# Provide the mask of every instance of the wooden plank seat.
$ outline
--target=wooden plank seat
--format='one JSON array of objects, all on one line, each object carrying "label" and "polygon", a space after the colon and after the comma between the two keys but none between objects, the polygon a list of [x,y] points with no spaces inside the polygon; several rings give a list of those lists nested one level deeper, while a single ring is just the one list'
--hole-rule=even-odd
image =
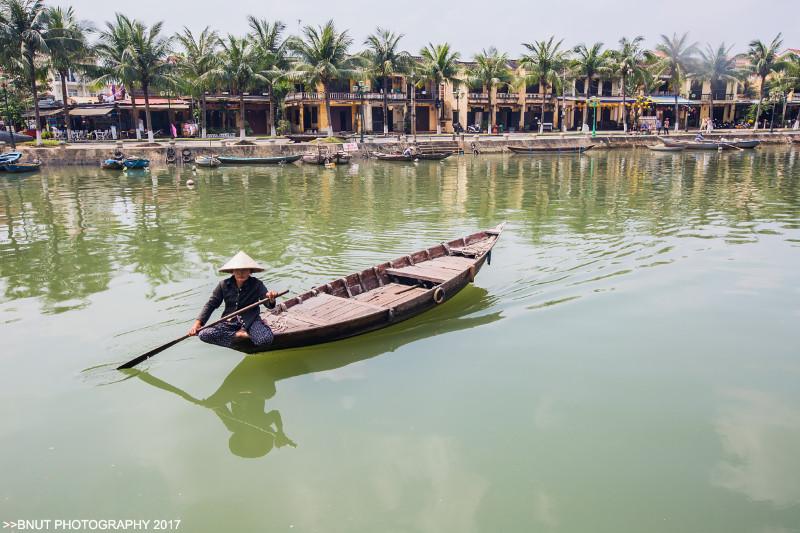
[{"label": "wooden plank seat", "polygon": [[394,283],[390,283],[383,286],[355,296],[356,300],[378,306],[389,308],[394,307],[412,299],[426,292],[425,288]]},{"label": "wooden plank seat", "polygon": [[387,268],[386,273],[393,276],[409,279],[417,279],[437,283],[441,283],[448,280],[467,269],[473,264],[471,260],[463,257],[446,256],[399,268]]},{"label": "wooden plank seat", "polygon": [[344,298],[324,293],[321,293],[298,305],[293,306],[285,313],[290,317],[316,325],[323,326],[372,314],[386,312],[385,308],[352,299]]}]

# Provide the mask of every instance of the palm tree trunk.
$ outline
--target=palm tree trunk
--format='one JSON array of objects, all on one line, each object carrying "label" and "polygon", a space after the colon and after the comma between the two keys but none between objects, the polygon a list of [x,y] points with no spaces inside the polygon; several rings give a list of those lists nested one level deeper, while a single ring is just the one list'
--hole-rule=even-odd
[{"label": "palm tree trunk", "polygon": [[414,142],[416,143],[416,103],[415,96],[416,88],[412,83],[411,92],[411,129]]},{"label": "palm tree trunk", "polygon": [[781,126],[779,127],[783,128],[785,125],[785,118],[786,114],[787,102],[786,95],[784,95],[783,102],[782,111]]},{"label": "palm tree trunk", "polygon": [[276,100],[274,96],[274,86],[270,86],[270,135],[274,137],[277,136],[276,123],[276,110],[277,104]]},{"label": "palm tree trunk", "polygon": [[144,92],[145,105],[146,119],[146,123],[148,138],[148,143],[154,143],[154,135],[152,127],[151,114],[149,103],[149,85],[145,83],[142,83],[143,92]]},{"label": "palm tree trunk", "polygon": [[202,92],[201,99],[201,137],[206,139],[207,133],[207,125],[206,106],[206,102],[205,91]]},{"label": "palm tree trunk", "polygon": [[764,79],[762,76],[761,81],[759,88],[759,102],[758,100],[756,115],[754,121],[753,130],[755,131],[757,129],[761,111],[761,107],[763,98],[763,91]]},{"label": "palm tree trunk", "polygon": [[133,83],[131,83],[130,93],[131,99],[133,119],[136,138],[137,140],[141,140],[141,132],[139,126],[139,122],[138,109],[136,103],[136,99],[134,94]]},{"label": "palm tree trunk", "polygon": [[34,105],[35,117],[36,146],[41,146],[42,144],[40,124],[40,112],[38,100],[38,94],[36,84],[35,66],[33,57],[29,57],[31,86]]},{"label": "palm tree trunk", "polygon": [[66,134],[66,143],[71,139],[71,128],[68,101],[67,97],[66,80],[66,71],[60,71],[59,74],[61,82],[64,118]]},{"label": "palm tree trunk", "polygon": [[246,132],[245,123],[245,110],[244,97],[243,92],[240,91],[240,95],[239,98],[240,102],[239,117],[240,141],[244,141]]},{"label": "palm tree trunk", "polygon": [[[436,109],[436,131],[437,135],[442,134],[441,125],[441,114],[443,106],[443,103],[440,102],[440,107]],[[437,82],[435,86],[436,88],[436,100],[439,100],[439,91],[441,82]]]},{"label": "palm tree trunk", "polygon": [[675,133],[679,131],[679,117],[678,94],[678,90],[676,90],[675,93],[674,117],[674,127]]},{"label": "palm tree trunk", "polygon": [[542,96],[542,100],[540,116],[539,131],[540,134],[543,133],[544,116],[545,110],[545,104],[547,99],[548,91],[548,84],[544,82],[544,93]]},{"label": "palm tree trunk", "polygon": [[626,93],[625,76],[623,75],[621,78],[622,100],[623,116],[623,132],[627,133],[628,129],[627,120]]},{"label": "palm tree trunk", "polygon": [[493,133],[493,130],[496,119],[494,104],[491,94],[491,87],[489,87],[488,92],[489,121],[488,133]]},{"label": "palm tree trunk", "polygon": [[327,121],[327,133],[328,137],[333,137],[333,130],[331,113],[331,109],[329,95],[328,87],[327,83],[323,83],[324,98],[324,102]]},{"label": "palm tree trunk", "polygon": [[388,80],[388,76],[384,75],[383,78],[383,115],[384,121],[383,125],[384,135],[388,136],[389,127],[388,108],[388,90],[387,86]]}]

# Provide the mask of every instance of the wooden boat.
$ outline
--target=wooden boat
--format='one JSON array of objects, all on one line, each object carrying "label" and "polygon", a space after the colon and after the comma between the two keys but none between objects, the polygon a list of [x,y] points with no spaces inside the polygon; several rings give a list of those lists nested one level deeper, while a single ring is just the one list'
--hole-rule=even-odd
[{"label": "wooden boat", "polygon": [[504,223],[494,228],[422,250],[316,287],[278,305],[275,310],[263,314],[262,319],[273,329],[274,341],[268,348],[258,348],[247,339],[238,339],[232,348],[248,353],[317,344],[353,336],[385,327],[412,317],[444,303],[473,281],[483,264],[491,261],[491,251],[502,232]]},{"label": "wooden boat", "polygon": [[124,167],[124,159],[110,158],[101,162],[100,165],[102,169],[111,170],[122,170]]},{"label": "wooden boat", "polygon": [[676,146],[656,145],[651,146],[646,147],[651,151],[660,152],[681,152],[685,150],[685,146]]},{"label": "wooden boat", "polygon": [[664,138],[659,138],[665,146],[682,146],[687,149],[694,150],[716,150],[721,149],[726,150],[739,148],[742,149],[751,149],[756,147],[760,144],[761,140],[732,140],[728,141],[718,140],[688,141],[671,140]]},{"label": "wooden boat", "polygon": [[375,152],[373,155],[379,160],[388,161],[399,161],[403,162],[414,161],[417,157],[414,155],[406,155],[399,153],[391,153],[391,154],[379,152]]},{"label": "wooden boat", "polygon": [[221,163],[226,165],[261,164],[273,164],[290,163],[298,160],[302,157],[299,155],[276,156],[266,157],[247,157],[225,156],[217,156],[217,158]]},{"label": "wooden boat", "polygon": [[594,147],[594,144],[588,144],[584,145],[553,145],[531,146],[508,146],[508,149],[515,154],[524,154],[528,155],[546,153],[582,153]]},{"label": "wooden boat", "polygon": [[200,167],[213,168],[217,167],[221,165],[221,161],[217,157],[213,156],[199,156],[195,158],[195,164]]},{"label": "wooden boat", "polygon": [[325,134],[290,134],[285,137],[294,143],[309,142],[319,138],[324,138],[328,136]]},{"label": "wooden boat", "polygon": [[19,173],[34,172],[39,170],[41,166],[41,163],[37,161],[38,162],[22,163],[13,163],[4,165],[5,171],[12,173]]},{"label": "wooden boat", "polygon": [[351,156],[348,152],[339,151],[333,154],[319,153],[307,153],[302,156],[302,161],[307,164],[323,165],[327,163],[345,164],[349,164],[351,160]]},{"label": "wooden boat", "polygon": [[143,169],[149,167],[150,160],[138,157],[128,157],[123,160],[123,164],[125,168],[130,169]]},{"label": "wooden boat", "polygon": [[747,149],[753,149],[760,145],[761,141],[759,140],[734,140],[729,143],[738,148]]},{"label": "wooden boat", "polygon": [[418,153],[416,156],[417,159],[422,160],[443,160],[451,156],[453,152],[432,152],[428,153]]},{"label": "wooden boat", "polygon": [[20,152],[7,152],[0,155],[0,170],[4,170],[4,165],[9,164],[15,163],[24,155]]}]

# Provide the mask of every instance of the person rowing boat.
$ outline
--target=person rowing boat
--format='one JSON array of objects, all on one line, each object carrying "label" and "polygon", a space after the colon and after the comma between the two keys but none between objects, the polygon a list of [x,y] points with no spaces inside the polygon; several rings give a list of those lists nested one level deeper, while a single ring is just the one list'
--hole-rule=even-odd
[{"label": "person rowing boat", "polygon": [[224,265],[220,268],[220,272],[233,274],[219,283],[188,332],[190,336],[196,335],[204,342],[230,348],[236,338],[249,339],[257,346],[267,346],[273,342],[273,332],[259,317],[259,306],[254,307],[248,311],[212,327],[201,329],[214,311],[224,302],[223,317],[240,309],[264,299],[269,299],[264,305],[269,309],[275,308],[277,293],[269,291],[261,280],[250,275],[256,272],[263,272],[264,268],[244,252],[240,251]]}]

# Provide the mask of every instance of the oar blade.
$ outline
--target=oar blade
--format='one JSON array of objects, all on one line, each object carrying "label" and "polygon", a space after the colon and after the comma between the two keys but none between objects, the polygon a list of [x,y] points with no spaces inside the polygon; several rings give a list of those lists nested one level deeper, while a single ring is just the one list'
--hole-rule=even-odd
[{"label": "oar blade", "polygon": [[117,370],[129,369],[134,367],[153,356],[165,350],[189,337],[186,335],[182,337],[165,344],[143,354],[117,367]]}]

